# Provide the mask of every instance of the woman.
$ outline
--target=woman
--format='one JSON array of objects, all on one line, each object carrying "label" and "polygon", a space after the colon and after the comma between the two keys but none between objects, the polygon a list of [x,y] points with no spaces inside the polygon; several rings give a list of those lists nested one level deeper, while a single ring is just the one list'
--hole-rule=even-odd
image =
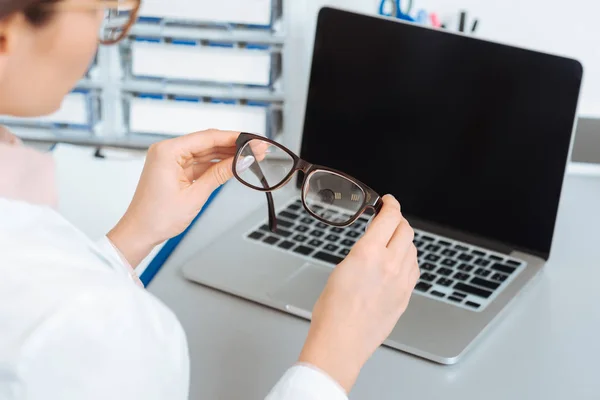
[{"label": "woman", "polygon": [[[189,362],[185,335],[174,314],[142,287],[133,270],[155,245],[185,230],[213,190],[231,178],[231,165],[237,133],[211,130],[168,140],[151,147],[132,203],[116,227],[97,243],[91,242],[52,209],[56,197],[51,194],[51,159],[26,148],[4,131],[4,143],[0,144],[0,163],[26,161],[27,176],[21,168],[1,166],[0,197],[0,399],[184,399],[188,396]],[[407,306],[419,273],[411,228],[401,214],[397,200],[386,195],[383,208],[345,260],[336,268],[314,310],[310,331],[296,364],[290,368],[267,396],[271,399],[345,399],[365,362],[388,335]],[[0,114],[28,117],[49,114],[58,108],[62,100],[84,73],[95,51],[106,9],[118,2],[98,0],[1,0],[0,5]],[[140,2],[123,0],[135,10]]]}]

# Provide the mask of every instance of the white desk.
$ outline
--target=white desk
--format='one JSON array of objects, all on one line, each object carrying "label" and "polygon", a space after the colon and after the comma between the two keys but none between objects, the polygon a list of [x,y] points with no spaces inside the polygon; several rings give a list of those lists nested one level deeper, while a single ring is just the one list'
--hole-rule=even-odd
[{"label": "white desk", "polygon": [[[391,349],[380,348],[365,367],[351,395],[350,399],[458,399],[462,400],[499,399],[568,399],[579,400],[600,398],[600,311],[600,178],[569,176],[566,183],[552,259],[542,275],[514,304],[510,311],[483,339],[461,363],[451,367],[434,364]],[[308,330],[309,322],[185,281],[179,271],[182,262],[192,256],[212,239],[255,207],[266,207],[264,195],[231,182],[224,189],[149,286],[149,290],[161,299],[177,314],[187,333],[191,356],[191,399],[261,399],[280,376],[296,359]]]}]

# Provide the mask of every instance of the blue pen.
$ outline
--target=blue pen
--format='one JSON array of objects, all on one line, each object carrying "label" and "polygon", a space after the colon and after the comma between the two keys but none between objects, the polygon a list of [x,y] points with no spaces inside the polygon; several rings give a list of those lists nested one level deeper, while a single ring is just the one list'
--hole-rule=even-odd
[{"label": "blue pen", "polygon": [[[405,10],[402,7],[402,0],[381,0],[379,8],[379,14],[381,15],[398,18],[399,19],[414,22],[414,18],[410,16],[413,6],[413,0],[406,0],[408,5]],[[385,8],[392,8],[388,10]]]}]

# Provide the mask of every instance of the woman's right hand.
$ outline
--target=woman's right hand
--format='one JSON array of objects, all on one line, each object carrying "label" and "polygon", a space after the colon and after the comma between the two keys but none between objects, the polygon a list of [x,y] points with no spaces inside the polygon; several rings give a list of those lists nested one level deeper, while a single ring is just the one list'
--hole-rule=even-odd
[{"label": "woman's right hand", "polygon": [[391,196],[384,196],[382,210],[372,221],[363,237],[356,243],[346,259],[335,268],[313,311],[310,331],[298,362],[312,365],[327,373],[349,392],[359,374],[361,368],[392,331],[398,320],[407,308],[412,292],[420,275],[417,258],[417,250],[413,244],[414,232],[402,215],[398,201]]}]

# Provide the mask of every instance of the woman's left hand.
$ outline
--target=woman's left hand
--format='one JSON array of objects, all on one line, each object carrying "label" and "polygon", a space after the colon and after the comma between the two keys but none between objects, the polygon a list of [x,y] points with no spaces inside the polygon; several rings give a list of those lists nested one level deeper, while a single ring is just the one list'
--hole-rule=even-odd
[{"label": "woman's left hand", "polygon": [[108,234],[109,238],[133,267],[137,266],[150,252],[155,246],[183,232],[190,224],[201,209],[212,192],[232,177],[232,162],[236,151],[235,142],[240,132],[208,130],[171,139],[152,145],[148,152],[144,168],[136,191],[128,210],[113,230]]}]

